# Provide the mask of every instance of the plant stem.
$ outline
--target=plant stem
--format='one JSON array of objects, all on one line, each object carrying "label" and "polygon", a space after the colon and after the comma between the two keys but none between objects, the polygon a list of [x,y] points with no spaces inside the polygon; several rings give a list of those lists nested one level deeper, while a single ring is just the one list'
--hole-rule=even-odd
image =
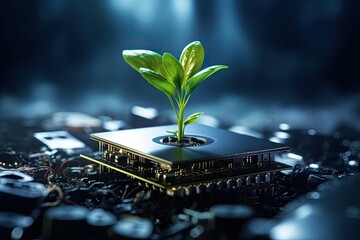
[{"label": "plant stem", "polygon": [[191,94],[189,94],[185,96],[185,100],[186,98],[185,103],[185,108],[190,98]]},{"label": "plant stem", "polygon": [[184,142],[183,141],[184,134],[183,123],[184,107],[181,105],[179,105],[179,110],[178,127],[178,142],[180,143]]},{"label": "plant stem", "polygon": [[179,118],[179,115],[176,108],[175,107],[174,103],[170,95],[167,95],[173,109],[175,113],[177,118]]}]

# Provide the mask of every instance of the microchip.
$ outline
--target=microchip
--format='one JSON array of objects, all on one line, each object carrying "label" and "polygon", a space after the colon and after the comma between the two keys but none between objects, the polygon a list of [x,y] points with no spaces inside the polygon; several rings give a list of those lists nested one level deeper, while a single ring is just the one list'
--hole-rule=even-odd
[{"label": "microchip", "polygon": [[140,181],[165,190],[171,195],[181,189],[198,188],[195,192],[200,192],[199,186],[213,188],[211,184],[215,185],[215,189],[249,186],[259,186],[264,183],[271,183],[273,172],[290,169],[290,166],[274,161],[275,153],[288,150],[287,146],[257,138],[203,125],[188,125],[186,134],[191,138],[196,139],[201,143],[186,147],[179,147],[166,143],[170,136],[165,133],[167,129],[176,129],[175,125],[162,126],[92,134],[91,139],[99,143],[100,155],[80,155],[84,158],[101,165],[102,174],[112,170],[123,173]]}]

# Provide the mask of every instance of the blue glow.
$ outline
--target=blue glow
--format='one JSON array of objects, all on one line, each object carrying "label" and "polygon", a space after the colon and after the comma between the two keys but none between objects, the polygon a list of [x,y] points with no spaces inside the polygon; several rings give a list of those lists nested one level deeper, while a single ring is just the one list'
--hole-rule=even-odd
[{"label": "blue glow", "polygon": [[303,157],[300,155],[292,153],[288,153],[287,156],[287,157],[298,160],[303,160]]},{"label": "blue glow", "polygon": [[279,129],[285,131],[289,130],[290,128],[289,124],[285,123],[281,123],[280,125],[279,123]]},{"label": "blue glow", "polygon": [[290,138],[290,134],[285,132],[277,131],[279,132],[275,132],[275,137],[279,138],[280,139],[289,139]]},{"label": "blue glow", "polygon": [[314,163],[313,163],[308,166],[311,168],[318,169],[319,167],[319,165]]},{"label": "blue glow", "polygon": [[158,116],[158,111],[154,108],[146,108],[138,106],[135,106],[131,108],[131,112],[135,115],[148,119],[153,119]]}]

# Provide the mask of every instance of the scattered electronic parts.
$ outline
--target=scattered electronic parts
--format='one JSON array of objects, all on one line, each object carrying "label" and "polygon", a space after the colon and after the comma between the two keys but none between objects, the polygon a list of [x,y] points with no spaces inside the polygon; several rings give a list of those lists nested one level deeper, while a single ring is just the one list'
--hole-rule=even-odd
[{"label": "scattered electronic parts", "polygon": [[[355,233],[358,218],[357,195],[358,177],[348,176],[359,172],[360,143],[358,131],[340,127],[327,136],[313,131],[282,126],[257,130],[255,135],[291,146],[290,152],[285,152],[287,147],[269,142],[203,126],[189,126],[191,137],[196,146],[182,148],[176,152],[168,150],[180,148],[167,145],[173,140],[167,136],[164,129],[152,128],[154,132],[140,129],[94,134],[90,140],[87,136],[96,129],[92,126],[83,132],[76,127],[48,125],[48,119],[37,119],[26,121],[14,121],[1,120],[9,125],[0,135],[0,235],[2,239],[124,239],[188,239],[285,238],[279,233],[289,233],[288,229],[297,229],[310,238],[321,235],[328,239],[332,236],[351,238]],[[338,179],[355,179],[338,184]],[[134,122],[126,122],[127,127],[135,127]],[[118,127],[104,128],[98,131],[114,130]],[[98,117],[103,122],[112,118]],[[285,133],[286,138],[278,134],[280,130]],[[344,223],[349,227],[337,227]],[[324,185],[323,181],[334,184]],[[292,169],[287,165],[295,165]]]},{"label": "scattered electronic parts", "polygon": [[294,201],[286,207],[278,221],[273,221],[272,226],[269,230],[266,237],[268,239],[354,239],[358,239],[360,235],[359,223],[360,215],[360,210],[359,206],[360,198],[359,186],[360,182],[360,174],[351,177],[339,179],[338,181],[332,181],[325,183],[315,190],[306,194],[299,199]]},{"label": "scattered electronic parts", "polygon": [[89,226],[89,230],[88,234],[89,238],[102,240],[100,239],[106,239],[108,235],[108,229],[114,225],[117,221],[117,220],[116,216],[112,213],[108,211],[106,211],[100,208],[96,208],[89,212],[86,217],[86,221],[88,226]]},{"label": "scattered electronic parts", "polygon": [[273,194],[272,175],[276,172],[292,168],[288,165],[276,162],[274,158],[275,153],[288,150],[288,147],[265,140],[235,133],[224,130],[203,125],[193,125],[188,128],[188,134],[193,138],[200,139],[201,144],[191,147],[175,147],[165,142],[168,136],[163,136],[167,129],[171,129],[175,126],[165,126],[108,132],[92,134],[91,139],[98,141],[100,154],[94,155],[81,155],[82,157],[100,165],[101,173],[105,174],[117,171],[139,180],[146,185],[149,185],[164,191],[169,195],[181,196],[207,192],[238,189],[246,191],[254,204],[258,200],[267,198]]},{"label": "scattered electronic parts", "polygon": [[7,150],[0,151],[0,167],[5,168],[15,168],[20,166],[21,161],[16,154],[15,151],[6,149]]},{"label": "scattered electronic parts", "polygon": [[0,178],[0,211],[7,211],[14,212],[22,214],[28,214],[39,205],[41,200],[46,196],[46,189],[43,184],[32,182],[20,181],[15,179],[5,178]]},{"label": "scattered electronic parts", "polygon": [[27,174],[21,172],[15,171],[0,171],[0,179],[2,179],[2,178],[15,180],[19,182],[30,182],[34,180],[35,179]]},{"label": "scattered electronic parts", "polygon": [[86,227],[86,217],[89,211],[87,208],[78,206],[59,206],[50,209],[46,211],[44,216],[42,232],[45,239],[86,239],[87,232],[85,231]]},{"label": "scattered electronic parts", "polygon": [[111,234],[113,239],[150,239],[153,233],[153,223],[149,220],[144,218],[136,217],[130,217],[132,218],[127,218],[120,220],[114,225],[112,227],[110,231],[110,236]]},{"label": "scattered electronic parts", "polygon": [[34,222],[33,220],[34,219],[29,216],[24,215],[13,212],[3,211],[1,212],[0,213],[0,235],[2,239],[31,239],[24,232],[32,226]]}]

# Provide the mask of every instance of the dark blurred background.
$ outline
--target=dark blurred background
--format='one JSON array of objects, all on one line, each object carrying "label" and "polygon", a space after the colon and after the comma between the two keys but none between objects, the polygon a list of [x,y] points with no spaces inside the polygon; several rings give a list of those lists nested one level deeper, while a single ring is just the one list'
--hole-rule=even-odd
[{"label": "dark blurred background", "polygon": [[259,126],[273,122],[285,122],[295,126],[312,127],[324,132],[330,131],[340,124],[347,124],[360,129],[360,69],[359,65],[360,47],[360,1],[330,0],[281,1],[277,0],[260,1],[218,0],[168,0],[133,0],[75,1],[47,0],[21,1],[15,0],[0,2],[1,33],[0,62],[1,85],[0,106],[0,117],[23,117],[28,118],[48,115],[58,111],[80,111],[97,116],[101,114],[127,116],[132,106],[155,107],[162,113],[171,115],[170,106],[166,97],[144,81],[141,76],[126,64],[121,55],[123,49],[150,49],[162,53],[166,51],[179,56],[184,46],[195,40],[201,41],[205,49],[204,67],[216,64],[226,64],[230,68],[216,74],[203,83],[195,92],[191,100],[188,113],[201,111],[231,125]]}]

